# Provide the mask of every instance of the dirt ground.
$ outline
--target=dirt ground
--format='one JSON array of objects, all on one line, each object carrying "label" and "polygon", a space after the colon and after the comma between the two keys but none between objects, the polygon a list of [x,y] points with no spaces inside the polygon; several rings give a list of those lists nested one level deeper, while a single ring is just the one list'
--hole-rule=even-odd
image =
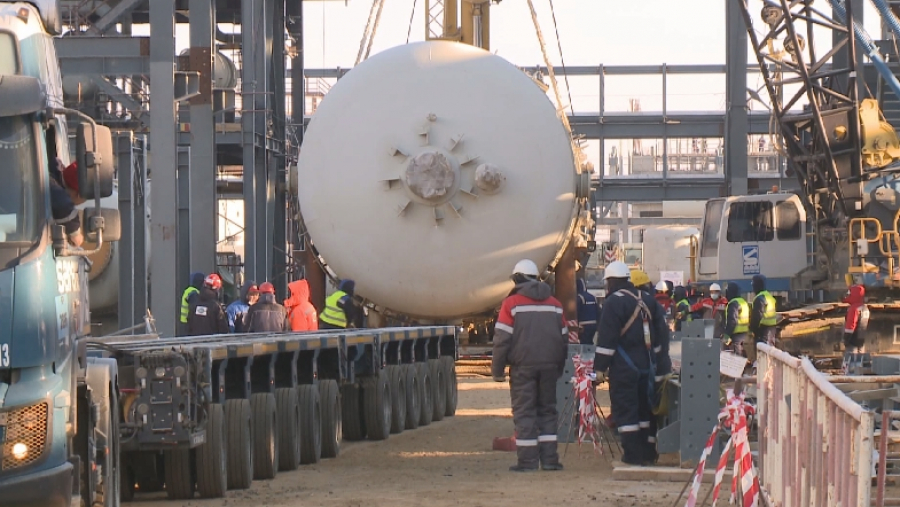
[{"label": "dirt ground", "polygon": [[[684,484],[677,483],[636,482],[614,481],[607,457],[595,455],[589,447],[559,444],[565,470],[561,472],[511,473],[507,468],[516,462],[514,453],[492,451],[493,436],[510,436],[513,431],[507,384],[480,378],[460,378],[458,415],[416,430],[394,435],[384,442],[367,441],[343,444],[339,457],[291,472],[282,472],[273,481],[255,481],[249,491],[229,491],[225,499],[167,502],[164,494],[137,495],[132,507],[201,507],[205,506],[250,507],[278,506],[369,507],[457,506],[476,507],[533,506],[577,502],[613,507],[671,506]],[[608,400],[607,391],[602,391],[603,398]]]}]

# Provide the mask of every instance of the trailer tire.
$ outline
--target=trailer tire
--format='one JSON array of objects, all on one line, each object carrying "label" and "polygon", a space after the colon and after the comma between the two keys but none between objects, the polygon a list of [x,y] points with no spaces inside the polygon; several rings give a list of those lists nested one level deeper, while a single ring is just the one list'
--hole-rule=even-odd
[{"label": "trailer tire", "polygon": [[274,395],[270,393],[258,393],[252,395],[250,401],[253,414],[252,420],[254,453],[253,460],[253,479],[258,480],[274,479],[278,469],[278,447],[279,447],[276,416],[276,404]]},{"label": "trailer tire", "polygon": [[297,395],[299,399],[300,410],[301,414],[299,428],[301,439],[301,449],[300,462],[304,464],[313,464],[318,463],[321,457],[322,441],[321,427],[322,429],[321,406],[318,387],[311,384],[297,386]]},{"label": "trailer tire", "polygon": [[190,449],[176,449],[164,452],[165,485],[167,496],[169,500],[182,500],[193,499],[195,490],[195,484],[192,472],[192,458]]},{"label": "trailer tire", "polygon": [[197,481],[197,488],[202,498],[220,498],[224,496],[227,489],[227,453],[224,409],[221,404],[210,404],[206,428],[206,442],[196,449]]},{"label": "trailer tire", "polygon": [[348,384],[341,387],[342,415],[342,437],[349,441],[355,441],[362,440],[365,436],[366,432],[362,415],[361,387],[354,384]]},{"label": "trailer tire", "polygon": [[391,418],[390,433],[399,434],[405,429],[406,417],[406,376],[400,365],[392,365],[386,367],[390,381],[391,403]]},{"label": "trailer tire", "polygon": [[333,458],[337,457],[340,451],[340,444],[342,437],[342,423],[341,402],[338,385],[336,381],[332,379],[326,379],[318,381],[320,404],[322,409],[321,414],[322,425],[321,426],[321,454],[322,458]]},{"label": "trailer tire", "polygon": [[251,486],[253,471],[253,448],[252,413],[250,401],[245,399],[233,399],[225,401],[225,417],[227,445],[227,479],[228,489],[247,489]]},{"label": "trailer tire", "polygon": [[389,437],[391,425],[391,392],[390,381],[386,369],[381,369],[374,376],[366,377],[363,381],[364,409],[367,433],[370,440],[384,440]]},{"label": "trailer tire", "polygon": [[417,372],[419,385],[420,401],[419,400],[420,411],[419,426],[427,426],[432,422],[433,412],[433,403],[432,405],[433,395],[432,380],[427,362],[420,362],[415,365]]},{"label": "trailer tire", "polygon": [[454,357],[450,356],[444,356],[439,359],[443,368],[446,385],[445,397],[446,407],[444,414],[446,416],[454,416],[458,405],[458,384]]},{"label": "trailer tire", "polygon": [[120,473],[121,482],[120,487],[120,494],[121,502],[125,503],[133,501],[135,492],[135,483],[134,472],[132,468],[123,464]]},{"label": "trailer tire", "polygon": [[441,363],[439,359],[431,359],[427,361],[431,375],[433,393],[432,404],[433,412],[432,421],[440,421],[444,418],[444,414],[446,410],[446,392],[447,386],[446,377]]},{"label": "trailer tire", "polygon": [[420,397],[421,397],[419,380],[415,364],[405,364],[401,366],[401,374],[406,378],[406,387],[405,400],[406,408],[405,429],[413,430],[419,428],[419,421],[421,413],[420,406]]},{"label": "trailer tire", "polygon": [[129,453],[130,457],[131,467],[137,488],[137,491],[141,493],[149,493],[162,491],[164,487],[164,478],[161,478],[161,474],[160,453],[155,451],[143,451],[145,452]]},{"label": "trailer tire", "polygon": [[301,450],[301,443],[299,422],[301,415],[296,391],[291,388],[278,388],[275,393],[278,422],[279,438],[279,470],[285,471],[296,470],[300,462]]}]

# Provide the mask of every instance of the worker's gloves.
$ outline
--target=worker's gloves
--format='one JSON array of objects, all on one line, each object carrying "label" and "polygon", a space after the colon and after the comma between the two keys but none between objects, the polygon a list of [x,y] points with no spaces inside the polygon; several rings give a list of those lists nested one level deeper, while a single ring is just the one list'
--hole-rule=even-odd
[{"label": "worker's gloves", "polygon": [[726,335],[721,339],[726,347],[730,347],[732,344],[733,343],[731,337]]},{"label": "worker's gloves", "polygon": [[602,372],[594,372],[592,378],[593,383],[596,384],[601,384],[607,382],[607,378],[606,373]]},{"label": "worker's gloves", "polygon": [[504,375],[502,376],[493,376],[493,380],[496,382],[506,382],[506,376]]}]

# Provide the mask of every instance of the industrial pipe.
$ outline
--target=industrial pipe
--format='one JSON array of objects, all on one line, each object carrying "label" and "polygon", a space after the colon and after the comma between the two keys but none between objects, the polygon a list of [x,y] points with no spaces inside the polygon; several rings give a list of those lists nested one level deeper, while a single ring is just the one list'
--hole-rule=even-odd
[{"label": "industrial pipe", "polygon": [[[896,95],[900,98],[900,83],[880,55],[877,47],[864,29],[854,20],[853,23],[853,28],[856,39],[865,49],[869,58],[879,73]],[[843,4],[841,0],[829,0],[833,8],[838,21],[845,22],[846,18],[846,12]]]},{"label": "industrial pipe", "polygon": [[872,2],[881,15],[883,19],[897,37],[900,38],[900,22],[884,0],[872,0]]}]

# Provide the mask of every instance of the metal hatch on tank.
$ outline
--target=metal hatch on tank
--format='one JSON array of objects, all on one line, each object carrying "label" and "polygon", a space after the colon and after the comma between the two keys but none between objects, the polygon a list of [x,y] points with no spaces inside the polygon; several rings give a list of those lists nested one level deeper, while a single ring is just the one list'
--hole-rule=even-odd
[{"label": "metal hatch on tank", "polygon": [[357,280],[356,293],[392,311],[421,318],[447,319],[484,312],[498,305],[511,288],[510,271],[518,259],[531,258],[542,268],[551,264],[565,245],[578,213],[578,179],[571,139],[549,98],[533,81],[509,62],[482,49],[443,40],[399,46],[374,56],[353,69],[332,88],[311,120],[299,159],[299,201],[305,224],[318,251],[338,276]]}]

